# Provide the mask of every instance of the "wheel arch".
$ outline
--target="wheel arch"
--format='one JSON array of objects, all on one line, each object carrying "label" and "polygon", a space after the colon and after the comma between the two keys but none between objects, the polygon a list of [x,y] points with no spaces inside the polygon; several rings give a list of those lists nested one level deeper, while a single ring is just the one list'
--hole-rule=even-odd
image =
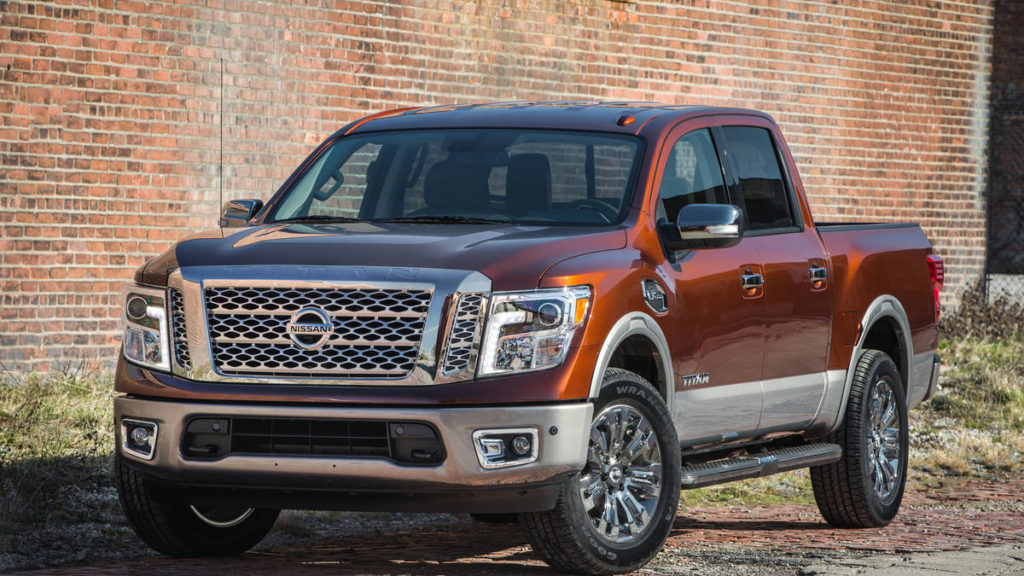
[{"label": "wheel arch", "polygon": [[901,377],[904,396],[909,398],[910,386],[913,381],[912,367],[913,345],[909,321],[904,308],[895,296],[886,294],[878,297],[869,305],[861,321],[862,330],[852,352],[846,373],[843,396],[837,417],[832,430],[838,429],[843,423],[855,372],[856,363],[864,350],[873,349],[882,351],[889,355],[897,367]]},{"label": "wheel arch", "polygon": [[600,392],[605,370],[611,367],[621,368],[635,372],[649,381],[658,390],[672,414],[674,376],[669,348],[666,337],[655,319],[643,312],[632,312],[620,318],[609,331],[603,343],[596,362],[590,388],[589,397],[596,398]]}]

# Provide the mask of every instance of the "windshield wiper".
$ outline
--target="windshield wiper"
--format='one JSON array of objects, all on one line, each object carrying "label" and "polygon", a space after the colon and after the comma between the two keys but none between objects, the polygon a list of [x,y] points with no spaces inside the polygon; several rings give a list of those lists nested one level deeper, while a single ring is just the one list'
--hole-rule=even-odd
[{"label": "windshield wiper", "polygon": [[307,215],[305,216],[299,216],[274,220],[269,224],[295,222],[337,222],[341,223],[354,222],[360,222],[364,221],[357,218],[339,216],[319,215]]},{"label": "windshield wiper", "polygon": [[493,223],[506,224],[510,222],[509,220],[495,219],[479,217],[458,216],[444,215],[421,215],[419,216],[410,216],[386,218],[373,220],[376,222],[385,222],[389,223],[404,222],[429,223]]}]

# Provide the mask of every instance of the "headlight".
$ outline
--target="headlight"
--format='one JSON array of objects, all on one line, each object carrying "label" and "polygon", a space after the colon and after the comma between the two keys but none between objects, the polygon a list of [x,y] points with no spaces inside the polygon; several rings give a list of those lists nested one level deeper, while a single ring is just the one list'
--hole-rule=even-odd
[{"label": "headlight", "polygon": [[140,365],[166,371],[170,371],[166,306],[166,290],[133,285],[128,285],[123,292],[123,302],[125,329],[123,344],[125,358]]},{"label": "headlight", "polygon": [[584,321],[588,311],[591,292],[588,286],[573,287],[522,292],[493,293],[492,297],[485,335],[482,347],[482,356],[479,375],[490,375],[540,370],[557,366],[565,359],[574,332]]}]

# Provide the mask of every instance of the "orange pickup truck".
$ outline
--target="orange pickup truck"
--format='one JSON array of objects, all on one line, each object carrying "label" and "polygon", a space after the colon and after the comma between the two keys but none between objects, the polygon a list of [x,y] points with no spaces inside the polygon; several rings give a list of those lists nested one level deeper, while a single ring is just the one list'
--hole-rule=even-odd
[{"label": "orange pickup truck", "polygon": [[399,110],[370,116],[341,129],[319,146],[270,199],[227,202],[220,229],[190,237],[143,266],[123,294],[125,330],[116,378],[116,471],[123,510],[138,536],[161,553],[179,556],[236,554],[253,546],[270,530],[281,508],[469,512],[483,519],[518,519],[536,552],[556,569],[608,575],[635,570],[657,554],[671,529],[682,490],[809,466],[817,504],[829,524],[850,527],[883,527],[897,514],[907,477],[908,409],[933,395],[938,375],[937,327],[944,266],[917,224],[815,224],[797,170],[777,125],[768,115],[750,110],[629,103],[512,103]]}]

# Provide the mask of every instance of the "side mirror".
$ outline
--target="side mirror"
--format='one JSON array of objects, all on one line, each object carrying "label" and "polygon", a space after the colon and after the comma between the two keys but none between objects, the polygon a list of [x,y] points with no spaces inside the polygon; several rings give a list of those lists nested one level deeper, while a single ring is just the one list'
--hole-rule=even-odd
[{"label": "side mirror", "polygon": [[723,248],[736,245],[740,240],[744,232],[744,219],[742,210],[735,205],[719,204],[693,204],[682,207],[675,224],[664,223],[660,226],[664,243],[669,250],[680,250],[704,248]]},{"label": "side mirror", "polygon": [[225,228],[243,227],[262,209],[263,205],[262,200],[254,199],[244,199],[240,200],[233,200],[226,202],[222,210],[219,222],[220,227]]}]

